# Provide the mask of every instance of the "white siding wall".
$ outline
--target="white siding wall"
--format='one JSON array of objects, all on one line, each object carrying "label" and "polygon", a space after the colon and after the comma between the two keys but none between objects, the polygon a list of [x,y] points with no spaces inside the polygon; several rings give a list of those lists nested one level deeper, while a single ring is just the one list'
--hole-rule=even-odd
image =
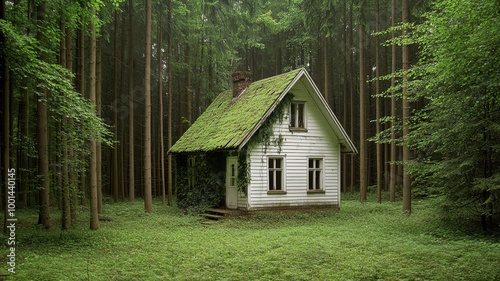
[{"label": "white siding wall", "polygon": [[[284,140],[279,154],[277,145],[268,145],[267,150],[260,144],[250,148],[249,166],[250,170],[250,182],[248,188],[248,203],[247,208],[251,209],[311,205],[333,205],[340,206],[340,146],[337,138],[327,124],[324,117],[299,80],[290,92],[294,94],[294,100],[306,102],[306,122],[307,132],[291,132],[288,127],[288,111],[281,125],[278,121],[274,126],[275,138],[281,134]],[[284,158],[285,174],[285,188],[286,194],[268,194],[268,177],[267,160],[269,156],[278,156]],[[323,158],[324,193],[307,194],[308,157]]]}]

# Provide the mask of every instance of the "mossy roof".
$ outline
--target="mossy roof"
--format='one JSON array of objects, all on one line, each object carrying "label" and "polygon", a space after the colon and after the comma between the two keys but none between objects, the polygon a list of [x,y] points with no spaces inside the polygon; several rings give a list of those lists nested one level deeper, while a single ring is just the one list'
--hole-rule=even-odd
[{"label": "mossy roof", "polygon": [[244,93],[237,98],[233,98],[232,90],[225,91],[218,96],[205,111],[191,126],[171,148],[168,152],[175,153],[200,152],[205,151],[238,149],[247,137],[261,124],[263,119],[269,112],[279,101],[278,100],[290,84],[299,74],[304,69],[298,69],[283,74],[254,82],[250,84]]}]

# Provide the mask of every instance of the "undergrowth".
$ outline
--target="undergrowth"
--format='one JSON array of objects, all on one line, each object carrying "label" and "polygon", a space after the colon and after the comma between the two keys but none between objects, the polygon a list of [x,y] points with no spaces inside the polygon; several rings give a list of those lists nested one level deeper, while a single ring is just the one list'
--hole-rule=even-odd
[{"label": "undergrowth", "polygon": [[[108,204],[104,206],[105,221],[101,221],[101,228],[96,231],[89,231],[88,209],[82,209],[69,231],[59,231],[56,224],[52,230],[46,231],[36,227],[37,218],[35,209],[18,210],[16,272],[6,280],[500,280],[500,243],[497,237],[470,231],[468,227],[457,228],[455,224],[444,220],[435,199],[413,201],[413,213],[408,217],[401,212],[401,202],[377,204],[371,201],[363,204],[344,197],[340,211],[326,209],[320,210],[243,213],[239,216],[209,225],[202,224],[203,218],[185,214],[176,207],[164,207],[156,200],[153,214],[145,214],[142,202]],[[54,222],[59,214],[54,209],[52,218]],[[3,258],[8,253],[4,247]],[[1,273],[7,273],[5,265]]]}]

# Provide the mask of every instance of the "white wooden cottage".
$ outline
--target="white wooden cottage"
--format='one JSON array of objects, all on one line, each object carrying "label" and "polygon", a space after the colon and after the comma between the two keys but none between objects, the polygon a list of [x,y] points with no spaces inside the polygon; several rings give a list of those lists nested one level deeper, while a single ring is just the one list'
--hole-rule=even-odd
[{"label": "white wooden cottage", "polygon": [[[251,210],[296,207],[321,206],[340,207],[341,153],[357,153],[356,149],[306,70],[302,68],[287,73],[251,83],[248,72],[239,72],[233,75],[233,90],[220,94],[201,116],[192,125],[170,150],[170,153],[186,155],[217,151],[224,153],[225,165],[225,207],[232,209],[244,209]],[[242,188],[238,178],[243,171],[237,166],[242,163],[239,158],[244,152],[246,187]],[[196,176],[188,173],[188,178]],[[191,183],[197,179],[192,178]]]}]

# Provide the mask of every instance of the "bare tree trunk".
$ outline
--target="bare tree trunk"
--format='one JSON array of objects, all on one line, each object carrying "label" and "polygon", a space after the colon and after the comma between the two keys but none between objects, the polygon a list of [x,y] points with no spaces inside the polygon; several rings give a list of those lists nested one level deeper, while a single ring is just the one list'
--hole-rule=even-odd
[{"label": "bare tree trunk", "polygon": [[[168,36],[167,57],[168,95],[168,144],[167,148],[170,149],[172,146],[172,104],[173,100],[172,83],[172,73],[171,69],[172,51],[172,34],[171,32],[173,23],[172,12],[172,0],[168,0]],[[172,187],[173,183],[172,162],[172,155],[168,154],[168,201],[168,205],[172,207]]]},{"label": "bare tree trunk", "polygon": [[[90,168],[90,210],[91,216],[90,225],[90,229],[95,230],[99,229],[98,206],[98,199],[97,158],[97,141],[94,135],[90,142],[90,151],[91,155]],[[90,83],[89,95],[91,103],[95,105],[96,103],[96,34],[96,28],[94,23],[91,23],[90,26],[91,30],[90,47],[90,71],[89,75]],[[91,14],[95,15],[95,10],[91,7]]]},{"label": "bare tree trunk", "polygon": [[[403,211],[407,213],[411,213],[411,196],[410,177],[407,171],[407,166],[410,159],[410,151],[405,137],[409,134],[410,106],[408,99],[407,87],[408,77],[405,72],[409,70],[409,45],[404,44],[402,48],[403,48],[402,57],[403,67],[403,85],[402,92],[403,90],[402,104],[403,114],[402,118],[403,124],[403,163],[404,167],[403,176]],[[402,20],[403,24],[408,23],[409,21],[409,9],[408,0],[402,0]],[[407,29],[403,29],[403,34],[407,33]]]},{"label": "bare tree trunk", "polygon": [[[351,138],[355,139],[354,132],[355,132],[354,125],[355,124],[354,119],[355,114],[354,113],[354,63],[353,52],[349,50],[350,58],[350,116],[350,128]],[[352,50],[355,48],[354,43],[354,39],[353,30],[352,25],[353,27],[353,2],[351,2],[350,5],[349,26],[352,28],[349,28],[350,32],[349,40],[350,50]],[[350,169],[350,192],[352,193],[354,192],[355,178],[355,158],[354,154],[351,154]]]},{"label": "bare tree trunk", "polygon": [[129,201],[134,203],[135,199],[135,181],[134,158],[134,88],[134,71],[133,48],[133,0],[129,0],[129,172],[128,170],[129,178]]},{"label": "bare tree trunk", "polygon": [[[380,122],[381,114],[381,100],[379,96],[380,92],[380,83],[379,79],[380,75],[380,65],[379,42],[379,34],[378,36],[380,22],[379,7],[379,0],[375,0],[376,26],[375,48],[376,69],[375,72],[376,80],[375,78],[376,88],[376,134],[379,134],[381,131],[381,126]],[[381,197],[383,174],[382,144],[377,141],[376,148],[376,170],[377,192],[377,202],[381,203],[382,199]]]},{"label": "bare tree trunk", "polygon": [[359,43],[359,75],[360,79],[359,84],[360,93],[359,95],[360,101],[359,105],[360,115],[360,130],[359,128],[360,136],[359,138],[360,142],[360,201],[365,203],[367,194],[367,173],[366,148],[365,125],[366,121],[365,112],[365,92],[364,55],[364,26],[360,23],[358,27]]},{"label": "bare tree trunk", "polygon": [[151,67],[151,0],[146,0],[146,27],[145,70],[145,143],[144,145],[145,149],[144,153],[145,165],[145,183],[144,187],[145,207],[146,212],[151,213],[152,211],[152,184],[151,173],[152,175],[151,167],[152,163],[151,158],[151,80],[151,73],[150,75]]},{"label": "bare tree trunk", "polygon": [[[68,121],[66,117],[62,115],[62,131],[61,129],[62,135],[62,178],[63,181],[62,186],[62,202],[63,206],[62,208],[61,229],[69,229],[71,224],[70,194],[69,179],[69,160],[70,162],[68,151],[69,150],[67,133],[63,131],[68,129]],[[62,67],[67,68],[67,55],[66,42],[69,38],[65,36],[67,31],[66,27],[64,18],[61,22],[61,33],[63,34],[62,39],[60,45],[60,63]]]},{"label": "bare tree trunk", "polygon": [[[391,47],[391,71],[392,75],[391,80],[391,88],[393,89],[391,92],[391,132],[390,155],[390,184],[389,188],[390,192],[390,202],[395,202],[395,190],[397,173],[396,158],[397,151],[396,144],[396,133],[395,129],[396,123],[396,95],[394,89],[396,81],[395,79],[396,67],[397,58],[396,55],[397,48],[394,42]],[[391,9],[392,27],[395,28],[396,22],[396,0],[392,0]],[[392,39],[394,40],[396,36],[394,29],[391,34]]]},{"label": "bare tree trunk", "polygon": [[118,9],[115,9],[114,14],[114,77],[114,99],[113,101],[114,113],[113,117],[114,121],[114,138],[115,142],[113,150],[113,186],[113,197],[115,202],[117,202],[119,197],[119,187],[118,150],[121,145],[118,141],[118,91],[119,58],[118,57],[119,52],[118,49]]},{"label": "bare tree trunk", "polygon": [[[85,96],[85,40],[85,35],[84,26],[83,24],[78,33],[78,52],[79,56],[78,61],[78,87],[79,91],[84,98]],[[84,206],[86,205],[86,189],[87,185],[86,172],[86,168],[85,161],[82,161],[80,185],[80,204]],[[81,17],[82,21],[83,21],[83,16]]]},{"label": "bare tree trunk", "polygon": [[326,34],[323,39],[323,54],[324,74],[324,97],[328,105],[330,105],[329,99],[328,76],[328,52],[327,47],[328,47]]},{"label": "bare tree trunk", "polygon": [[[101,111],[102,105],[101,101],[102,91],[102,62],[101,57],[102,55],[101,42],[100,38],[96,43],[96,107],[97,117],[101,118]],[[97,171],[97,201],[98,213],[102,215],[103,209],[102,211],[103,206],[102,199],[103,195],[102,188],[102,148],[101,143],[99,140],[96,144],[97,161],[96,165]]]},{"label": "bare tree trunk", "polygon": [[162,32],[163,20],[162,14],[163,8],[162,1],[160,1],[159,24],[159,40],[158,38],[159,43],[158,64],[159,79],[158,84],[159,99],[160,131],[160,141],[161,155],[160,162],[161,172],[160,174],[161,178],[160,183],[161,181],[162,195],[162,205],[166,204],[165,176],[165,172],[164,161],[165,157],[164,142],[164,124],[163,101],[163,66],[162,49],[163,39]]},{"label": "bare tree trunk", "polygon": [[[47,100],[48,96],[47,90],[39,87],[38,91],[43,94],[42,99],[38,99],[37,104],[37,136],[38,144],[37,142],[38,160],[38,172],[41,186],[40,193],[40,204],[39,223],[44,225],[45,229],[49,229],[51,225],[50,222],[50,213],[49,209],[50,205],[50,185],[49,162],[48,139],[48,117],[47,106],[44,100]],[[45,16],[45,2],[38,3],[37,12],[37,20],[39,23],[39,27],[44,26]],[[42,36],[42,31],[38,30],[37,38]]]}]

